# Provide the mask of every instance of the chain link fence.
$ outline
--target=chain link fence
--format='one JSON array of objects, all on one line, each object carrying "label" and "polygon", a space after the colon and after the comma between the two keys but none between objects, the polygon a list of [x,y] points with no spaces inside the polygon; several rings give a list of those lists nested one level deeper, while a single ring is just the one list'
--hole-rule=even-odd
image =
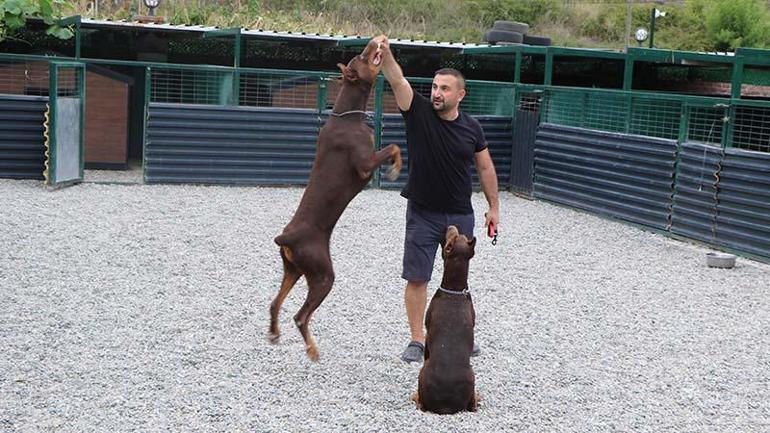
[{"label": "chain link fence", "polygon": [[[590,89],[565,88],[541,86],[543,96],[541,120],[546,123],[612,132],[628,133],[663,138],[770,153],[770,101],[739,101],[722,98],[694,97],[681,95]],[[531,92],[532,87],[522,86],[520,92]]]}]

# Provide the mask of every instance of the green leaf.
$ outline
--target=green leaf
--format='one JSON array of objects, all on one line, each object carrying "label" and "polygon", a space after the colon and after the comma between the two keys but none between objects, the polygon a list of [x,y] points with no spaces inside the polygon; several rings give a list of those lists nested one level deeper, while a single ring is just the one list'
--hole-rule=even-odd
[{"label": "green leaf", "polygon": [[12,15],[20,15],[22,12],[22,7],[21,0],[6,0],[4,9],[5,7],[6,12]]},{"label": "green leaf", "polygon": [[57,25],[51,25],[46,31],[46,35],[51,35],[57,38],[62,39],[68,39],[72,37],[74,33],[70,29],[61,27]]},{"label": "green leaf", "polygon": [[28,16],[37,14],[39,11],[39,7],[37,3],[33,2],[25,1],[26,2],[22,2],[21,7],[23,14],[27,15]]},{"label": "green leaf", "polygon": [[38,0],[38,4],[40,13],[43,17],[48,17],[52,15],[53,15],[54,11],[51,1],[52,0]]},{"label": "green leaf", "polygon": [[5,18],[5,23],[8,29],[12,30],[20,28],[24,26],[25,19],[19,16],[6,13]]}]

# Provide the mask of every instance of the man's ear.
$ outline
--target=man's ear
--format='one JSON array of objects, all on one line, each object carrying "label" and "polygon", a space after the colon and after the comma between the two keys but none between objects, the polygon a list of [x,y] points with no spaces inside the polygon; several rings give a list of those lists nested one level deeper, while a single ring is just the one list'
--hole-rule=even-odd
[{"label": "man's ear", "polygon": [[467,93],[465,89],[460,89],[458,93],[459,95],[458,103],[462,101],[466,95],[466,93]]}]

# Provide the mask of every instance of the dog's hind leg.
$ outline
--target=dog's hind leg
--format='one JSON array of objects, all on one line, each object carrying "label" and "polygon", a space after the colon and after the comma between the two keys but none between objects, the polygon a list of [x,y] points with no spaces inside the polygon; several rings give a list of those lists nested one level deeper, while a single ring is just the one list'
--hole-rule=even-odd
[{"label": "dog's hind leg", "polygon": [[317,361],[319,357],[319,353],[314,339],[309,329],[309,323],[315,310],[319,307],[330,291],[333,285],[334,279],[334,275],[330,258],[326,257],[327,264],[321,269],[311,275],[306,273],[308,288],[308,294],[304,304],[294,317],[295,323],[299,330],[305,342],[307,356],[313,361]]},{"label": "dog's hind leg", "polygon": [[277,343],[279,339],[280,335],[278,320],[280,309],[285,299],[302,274],[300,270],[291,261],[291,251],[288,246],[283,246],[279,249],[283,261],[284,273],[280,289],[270,306],[270,328],[268,336],[269,341],[273,343]]}]

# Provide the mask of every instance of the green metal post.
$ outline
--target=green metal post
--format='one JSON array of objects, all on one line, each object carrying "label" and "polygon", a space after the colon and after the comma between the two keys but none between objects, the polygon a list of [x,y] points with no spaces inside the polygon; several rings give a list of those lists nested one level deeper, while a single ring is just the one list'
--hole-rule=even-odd
[{"label": "green metal post", "polygon": [[[234,36],[233,66],[230,98],[228,98],[228,103],[231,105],[239,105],[240,101],[240,75],[241,53],[241,27],[234,27],[230,28],[207,31],[203,33],[203,38],[208,38]],[[222,91],[220,88],[220,100],[223,100],[222,95]]]},{"label": "green metal post", "polygon": [[48,122],[48,151],[49,155],[48,162],[48,185],[56,185],[56,165],[57,161],[56,156],[56,108],[58,89],[58,65],[52,61],[49,66],[49,99]]},{"label": "green metal post", "polygon": [[86,68],[84,63],[78,68],[79,76],[79,81],[80,111],[80,168],[79,177],[84,181],[85,151],[85,136],[86,130],[85,126],[86,106],[85,108],[86,100],[86,90],[85,86],[86,74]]},{"label": "green metal post", "polygon": [[656,13],[656,8],[653,8],[651,12],[651,28],[650,33],[649,48],[654,48],[654,35],[655,31]]},{"label": "green metal post", "polygon": [[550,109],[549,105],[551,104],[550,99],[551,89],[547,87],[543,88],[542,97],[539,114],[539,120],[538,124],[546,123],[548,119],[547,113]]},{"label": "green metal post", "polygon": [[143,182],[147,183],[147,141],[149,117],[149,107],[151,100],[151,71],[150,67],[146,67],[145,71],[144,88],[144,98],[143,121],[143,141],[142,145],[143,149],[142,156],[143,163],[142,161]]},{"label": "green metal post", "polygon": [[544,85],[552,85],[553,61],[553,52],[548,48],[545,58]]},{"label": "green metal post", "polygon": [[328,95],[327,81],[327,77],[321,76],[319,79],[319,84],[317,96],[317,110],[319,114],[326,109],[327,103],[326,103]]},{"label": "green metal post", "polygon": [[79,15],[76,24],[76,29],[75,52],[75,57],[76,59],[80,59],[81,55],[81,21]]},{"label": "green metal post", "polygon": [[744,58],[741,56],[735,56],[735,60],[733,64],[732,74],[731,79],[731,98],[736,99],[740,99],[741,97],[742,84],[744,72]]},{"label": "green metal post", "polygon": [[626,57],[624,65],[623,90],[629,91],[632,90],[633,84],[633,74],[634,64],[635,60],[633,54],[628,53]]},{"label": "green metal post", "polygon": [[627,53],[625,59],[624,66],[623,89],[624,91],[628,91],[625,125],[625,131],[627,134],[630,130],[630,125],[633,114],[633,97],[631,92],[632,88],[633,78],[634,58],[633,54]]},{"label": "green metal post", "polygon": [[521,82],[521,73],[522,61],[523,55],[521,51],[517,51],[515,54],[515,64],[514,79],[514,83],[517,84]]},{"label": "green metal post", "polygon": [[80,15],[76,15],[61,19],[57,21],[57,25],[61,27],[75,25],[75,59],[80,59],[81,51],[81,23],[82,19]]},{"label": "green metal post", "polygon": [[[374,146],[376,150],[381,149],[382,145],[382,127],[383,105],[383,99],[385,84],[384,74],[378,74],[375,85],[374,116]],[[374,176],[372,180],[373,186],[379,188],[380,186],[380,169],[375,170]]]},{"label": "green metal post", "polygon": [[722,134],[720,142],[722,149],[732,146],[732,138],[734,127],[734,123],[736,107],[732,102],[728,107],[725,107],[724,111],[724,115],[723,119],[724,125],[722,129]]},{"label": "green metal post", "polygon": [[686,101],[682,101],[681,108],[680,121],[679,128],[678,141],[680,146],[686,142],[688,137],[689,119],[689,109],[688,105]]},{"label": "green metal post", "polygon": [[634,112],[634,108],[633,93],[629,92],[626,98],[625,123],[625,130],[624,128],[625,133],[630,133],[630,128],[631,120],[633,117]]},{"label": "green metal post", "polygon": [[235,34],[234,61],[234,68],[233,91],[233,105],[240,105],[240,76],[241,54],[241,34],[239,28],[239,32]]}]

